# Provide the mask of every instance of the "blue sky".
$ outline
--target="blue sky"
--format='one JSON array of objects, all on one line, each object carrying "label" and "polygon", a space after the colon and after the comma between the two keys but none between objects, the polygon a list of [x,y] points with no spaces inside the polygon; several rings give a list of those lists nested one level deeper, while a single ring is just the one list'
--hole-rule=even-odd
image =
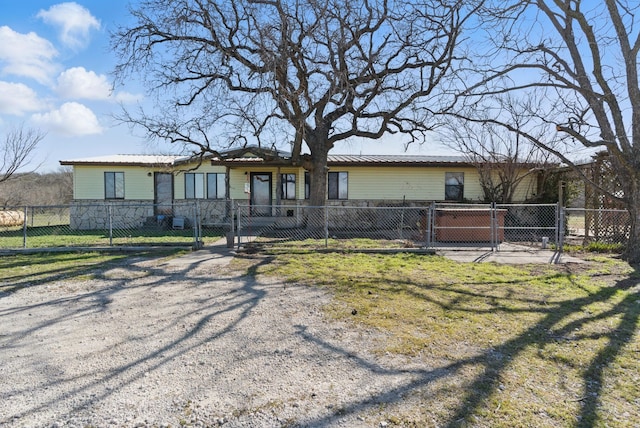
[{"label": "blue sky", "polygon": [[114,121],[112,115],[121,111],[121,104],[132,105],[143,100],[141,89],[118,88],[113,92],[111,75],[116,59],[109,49],[109,34],[119,25],[125,24],[129,18],[127,10],[128,0],[100,0],[77,2],[62,2],[33,0],[25,1],[0,0],[0,135],[4,135],[9,129],[22,125],[41,129],[46,135],[30,168],[43,172],[58,169],[60,160],[123,153],[145,153],[166,152],[169,148],[153,146],[127,127]]},{"label": "blue sky", "polygon": [[[0,0],[0,139],[9,130],[21,125],[41,129],[47,134],[29,168],[42,172],[57,170],[60,160],[115,154],[168,153],[177,148],[145,141],[140,131],[136,132],[114,120],[113,115],[121,112],[121,105],[134,107],[137,102],[144,103],[143,90],[134,86],[112,90],[111,73],[116,62],[115,56],[109,49],[109,33],[129,21],[128,6],[131,0],[93,0],[70,2],[31,0],[26,1]],[[402,152],[402,145],[368,141],[349,143],[335,149],[335,153],[376,153],[385,154]],[[433,147],[412,146],[408,153],[436,154]]]}]

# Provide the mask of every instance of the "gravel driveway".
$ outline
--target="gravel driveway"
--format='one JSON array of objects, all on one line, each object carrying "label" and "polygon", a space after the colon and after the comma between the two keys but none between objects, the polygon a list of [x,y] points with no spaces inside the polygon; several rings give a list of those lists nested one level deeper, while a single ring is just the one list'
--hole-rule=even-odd
[{"label": "gravel driveway", "polygon": [[98,271],[82,280],[63,280],[0,294],[0,427],[173,426],[277,427],[284,426],[376,427],[388,425],[386,411],[396,406],[412,406],[411,390],[425,380],[428,372],[397,359],[374,357],[370,352],[378,334],[324,318],[321,308],[330,298],[321,290],[236,274],[228,269],[229,256],[201,250],[184,257],[170,260],[142,260],[126,265]]}]

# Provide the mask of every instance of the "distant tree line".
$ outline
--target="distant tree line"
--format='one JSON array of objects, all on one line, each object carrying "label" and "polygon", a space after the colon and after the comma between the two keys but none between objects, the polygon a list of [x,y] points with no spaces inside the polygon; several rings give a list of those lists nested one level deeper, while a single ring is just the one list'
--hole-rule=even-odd
[{"label": "distant tree line", "polygon": [[7,180],[0,184],[0,205],[3,209],[26,206],[63,205],[70,203],[73,196],[73,182],[71,169],[66,168],[62,168],[56,172],[42,173],[31,172],[27,173],[15,173]]}]

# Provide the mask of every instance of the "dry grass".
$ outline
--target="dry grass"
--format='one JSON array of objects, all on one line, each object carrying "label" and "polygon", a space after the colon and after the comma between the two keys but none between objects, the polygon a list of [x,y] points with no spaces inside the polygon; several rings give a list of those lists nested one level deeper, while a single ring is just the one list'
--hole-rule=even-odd
[{"label": "dry grass", "polygon": [[[377,352],[405,355],[411,363],[430,369],[429,374],[408,393],[420,403],[409,411],[406,406],[389,404],[383,409],[391,423],[400,426],[640,426],[640,281],[634,268],[612,257],[600,256],[592,258],[588,264],[568,266],[507,266],[492,264],[463,264],[432,256],[406,255],[324,254],[302,252],[297,254],[276,254],[272,262],[258,268],[256,273],[282,277],[291,282],[327,287],[336,297],[326,310],[329,317],[352,320],[355,328],[380,330],[386,339],[374,344]],[[438,370],[446,375],[433,376]]]}]

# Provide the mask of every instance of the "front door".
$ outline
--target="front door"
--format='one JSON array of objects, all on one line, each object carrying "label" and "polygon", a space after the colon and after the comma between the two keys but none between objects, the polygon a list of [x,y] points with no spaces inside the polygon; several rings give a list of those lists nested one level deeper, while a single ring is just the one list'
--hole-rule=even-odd
[{"label": "front door", "polygon": [[271,216],[272,185],[272,180],[271,173],[257,172],[252,172],[251,175],[250,201],[252,209],[252,215],[261,216]]},{"label": "front door", "polygon": [[173,213],[172,209],[173,195],[173,174],[169,173],[160,173],[156,172],[154,175],[154,197],[155,215],[166,215],[171,216]]}]

